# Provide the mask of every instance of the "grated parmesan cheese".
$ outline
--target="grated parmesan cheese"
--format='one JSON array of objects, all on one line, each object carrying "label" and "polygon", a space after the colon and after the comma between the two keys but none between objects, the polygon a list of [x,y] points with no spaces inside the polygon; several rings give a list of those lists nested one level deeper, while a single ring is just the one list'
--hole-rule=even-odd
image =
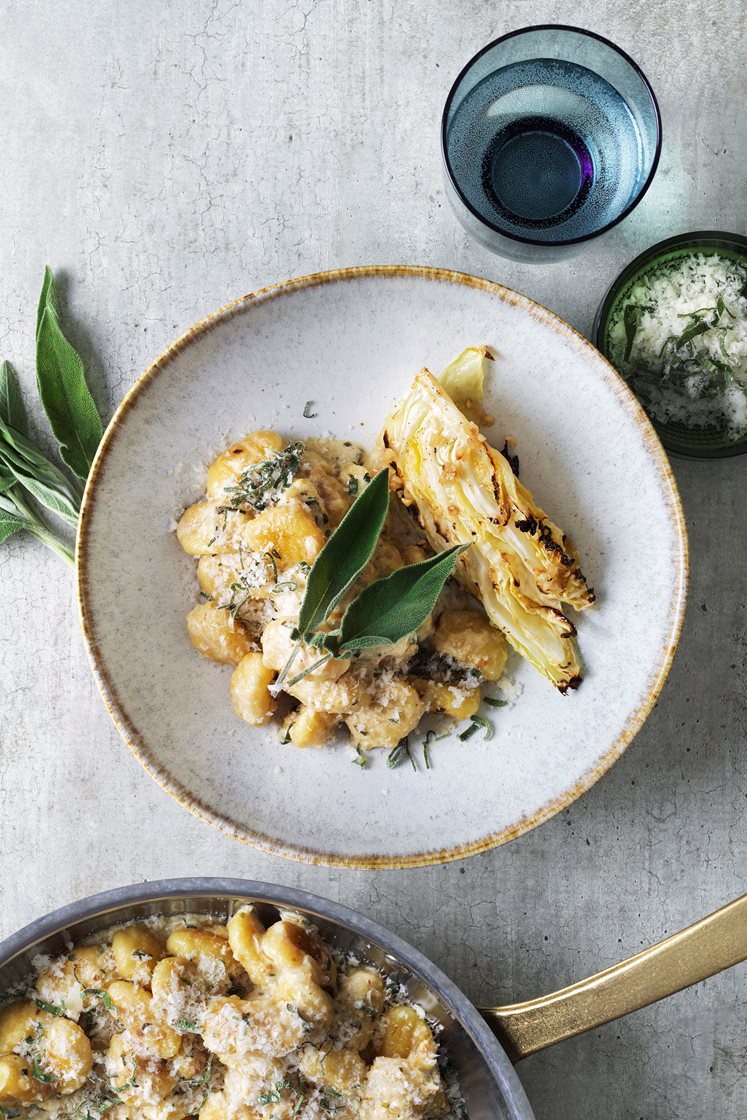
[{"label": "grated parmesan cheese", "polygon": [[606,347],[611,358],[641,400],[651,418],[665,424],[675,423],[694,430],[713,429],[723,432],[730,443],[747,435],[747,264],[720,255],[699,252],[656,264],[638,274],[620,297],[612,313],[607,331]]}]

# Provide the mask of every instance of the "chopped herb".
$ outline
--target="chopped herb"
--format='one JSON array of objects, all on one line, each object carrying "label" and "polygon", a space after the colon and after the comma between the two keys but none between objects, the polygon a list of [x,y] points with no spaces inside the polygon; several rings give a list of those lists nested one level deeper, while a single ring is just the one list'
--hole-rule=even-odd
[{"label": "chopped herb", "polygon": [[280,452],[274,453],[272,457],[257,464],[252,465],[239,476],[238,485],[225,488],[225,492],[231,496],[228,506],[219,507],[219,512],[228,512],[237,510],[247,506],[260,512],[278,500],[280,491],[287,489],[297,474],[305,446],[300,440],[290,444]]},{"label": "chopped herb", "polygon": [[359,487],[359,483],[356,477],[351,475],[348,480],[348,492],[351,496],[357,494]]},{"label": "chopped herb", "polygon": [[276,583],[271,589],[273,593],[284,590],[293,591],[297,590],[298,584],[292,580],[285,581]]},{"label": "chopped herb", "polygon": [[37,1007],[49,1014],[60,1017],[65,1015],[65,1003],[59,1004],[52,1004],[36,998],[34,1001]]},{"label": "chopped herb", "polygon": [[674,344],[674,349],[679,350],[686,344],[699,335],[704,333],[710,329],[710,325],[706,320],[694,319],[684,330]]},{"label": "chopped herb", "polygon": [[418,771],[410,750],[409,741],[406,736],[389,753],[387,760],[387,767],[391,769],[397,768],[407,757],[414,771]]},{"label": "chopped herb", "polygon": [[111,1089],[106,1088],[91,1101],[83,1103],[76,1111],[74,1115],[77,1120],[98,1120],[111,1108],[118,1103],[118,1097]]},{"label": "chopped herb", "polygon": [[273,570],[273,578],[276,582],[278,579],[278,570],[276,560],[276,550],[272,549],[266,553],[264,558],[269,560]]},{"label": "chopped herb", "polygon": [[[145,951],[141,949],[137,949],[132,951],[132,956],[141,960],[146,959],[152,959],[151,955]],[[208,600],[211,597],[207,596]]]},{"label": "chopped herb", "polygon": [[54,1073],[44,1073],[41,1068],[38,1060],[35,1056],[33,1060],[32,1077],[35,1079],[43,1083],[48,1083],[54,1080]]},{"label": "chopped herb", "polygon": [[194,1021],[183,1018],[177,1018],[173,1023],[174,1028],[180,1033],[200,1033],[199,1027],[197,1025]]},{"label": "chopped herb", "polygon": [[250,1015],[247,1013],[243,1013],[241,1017],[242,1021],[247,1024],[251,1023],[252,1020]]},{"label": "chopped herb", "polygon": [[471,717],[471,725],[462,732],[459,736],[460,740],[465,740],[472,737],[479,729],[484,730],[484,740],[492,739],[493,731],[492,726],[488,720],[481,716],[477,715]]},{"label": "chopped herb", "polygon": [[367,754],[357,745],[355,745],[356,756],[352,760],[353,763],[362,769],[367,767],[369,759]]},{"label": "chopped herb", "polygon": [[112,1086],[112,1091],[118,1094],[127,1088],[136,1086],[137,1063],[134,1057],[132,1059],[132,1072],[129,1078],[120,1086]]},{"label": "chopped herb", "polygon": [[108,1011],[116,1011],[115,1005],[111,998],[105,990],[98,988],[84,988],[83,993],[84,996],[90,996],[100,1000],[103,1005]]},{"label": "chopped herb", "polygon": [[431,770],[430,751],[430,742],[427,737],[423,744],[423,751],[425,767],[427,770]]},{"label": "chopped herb", "polygon": [[312,400],[306,402],[303,412],[303,417],[308,419],[317,417],[317,412],[312,411],[314,403]]},{"label": "chopped herb", "polygon": [[504,707],[509,705],[509,701],[500,699],[493,697],[488,696],[484,696],[483,699],[485,703],[492,707],[499,708]]},{"label": "chopped herb", "polygon": [[342,1105],[338,1102],[343,1102],[345,1099],[343,1094],[334,1089],[329,1086],[325,1086],[320,1095],[319,1100],[319,1104],[323,1111],[335,1113]]}]

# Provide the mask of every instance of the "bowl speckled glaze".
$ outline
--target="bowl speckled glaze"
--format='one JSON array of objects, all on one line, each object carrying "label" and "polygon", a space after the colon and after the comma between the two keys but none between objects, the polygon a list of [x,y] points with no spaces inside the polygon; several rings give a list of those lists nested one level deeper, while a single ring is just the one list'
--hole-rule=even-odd
[{"label": "bowl speckled glaze", "polygon": [[[546,309],[496,283],[444,270],[396,266],[341,270],[293,280],[241,298],[194,326],[150,366],[123,401],[102,442],[86,489],[78,545],[79,594],[83,626],[95,674],[114,721],[138,759],[163,787],[196,814],[235,837],[274,853],[330,865],[408,867],[460,858],[510,840],[560,811],[593,784],[624,751],[652,708],[666,677],[679,635],[686,599],[687,543],[679,497],[666,456],[639,404],[606,360],[580,335]],[[432,770],[386,769],[386,752],[374,752],[368,769],[352,766],[349,746],[306,751],[279,745],[276,728],[250,729],[233,716],[228,691],[230,669],[210,663],[193,651],[184,618],[196,598],[195,563],[177,546],[174,519],[203,493],[205,466],[228,442],[259,426],[299,438],[331,434],[370,445],[390,407],[423,364],[438,372],[466,345],[488,344],[497,356],[485,406],[497,419],[488,436],[499,448],[508,434],[516,438],[522,479],[580,549],[585,573],[598,592],[598,605],[577,624],[586,677],[578,691],[564,698],[517,657],[509,665],[521,693],[510,707],[488,712],[496,729],[491,741],[447,739],[432,746]],[[303,418],[308,400],[316,416]]]}]

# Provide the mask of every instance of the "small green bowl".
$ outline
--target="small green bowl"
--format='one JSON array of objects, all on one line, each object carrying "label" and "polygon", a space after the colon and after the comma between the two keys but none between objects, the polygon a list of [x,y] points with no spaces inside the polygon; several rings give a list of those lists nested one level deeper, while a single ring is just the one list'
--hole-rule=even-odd
[{"label": "small green bowl", "polygon": [[[659,265],[693,253],[713,251],[747,265],[747,238],[740,235],[713,231],[701,231],[684,234],[661,241],[640,254],[623,270],[607,291],[595,317],[593,335],[597,348],[612,362],[607,342],[609,322],[613,309],[641,274],[655,265]],[[718,458],[747,453],[747,435],[738,441],[726,442],[723,430],[711,428],[691,429],[680,423],[665,424],[651,417],[650,418],[664,446],[668,451],[692,458]]]}]

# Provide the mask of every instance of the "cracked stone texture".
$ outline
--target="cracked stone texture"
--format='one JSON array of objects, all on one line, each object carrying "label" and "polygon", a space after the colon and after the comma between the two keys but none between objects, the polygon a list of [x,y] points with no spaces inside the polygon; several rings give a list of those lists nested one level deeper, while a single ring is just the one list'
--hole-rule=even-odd
[{"label": "cracked stone texture", "polygon": [[[744,230],[745,3],[686,0],[574,3],[563,0],[504,0],[503,4],[357,0],[161,2],[3,0],[0,72],[3,112],[0,305],[0,356],[14,360],[31,401],[34,308],[45,261],[64,274],[62,293],[68,331],[85,359],[96,397],[107,417],[140,370],[190,323],[231,298],[274,280],[339,265],[406,261],[452,267],[495,278],[541,301],[587,333],[602,293],[624,263],[652,241],[689,228]],[[4,935],[49,909],[94,891],[146,878],[195,874],[247,876],[305,887],[374,915],[436,959],[477,1003],[524,999],[603,968],[743,892],[747,849],[745,496],[747,459],[710,463],[675,462],[692,542],[692,589],[682,642],[668,684],[646,727],[613,771],[568,811],[503,849],[459,864],[405,872],[350,872],[303,866],[262,855],[214,832],[171,801],[125,751],[96,692],[80,637],[71,575],[56,558],[28,539],[14,539],[0,549],[2,749],[0,756],[0,932]],[[440,109],[457,69],[486,41],[512,28],[548,20],[585,25],[614,39],[640,62],[661,97],[666,142],[658,177],[635,215],[609,236],[562,266],[522,266],[492,256],[468,239],[447,209],[441,184],[437,131]],[[747,1117],[746,970],[743,966],[645,1011],[530,1059],[519,1067],[539,1120],[607,1116],[640,1120]]]}]

